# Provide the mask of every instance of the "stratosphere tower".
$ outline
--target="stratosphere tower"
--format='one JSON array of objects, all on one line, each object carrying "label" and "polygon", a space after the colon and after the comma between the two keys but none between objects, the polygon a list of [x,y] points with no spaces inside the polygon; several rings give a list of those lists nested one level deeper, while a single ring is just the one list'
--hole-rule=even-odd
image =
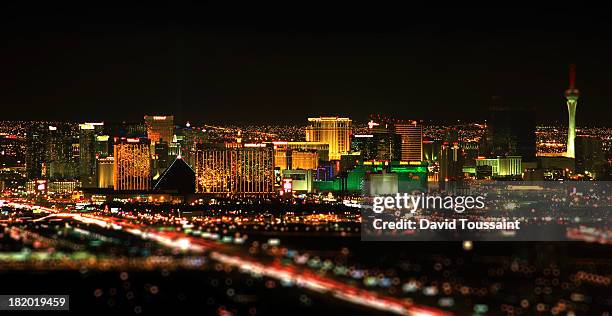
[{"label": "stratosphere tower", "polygon": [[569,88],[565,91],[565,95],[567,100],[568,116],[567,150],[566,153],[566,157],[575,158],[575,132],[576,134],[575,118],[577,103],[580,94],[578,89],[575,88],[576,69],[575,65],[571,64],[569,70]]}]

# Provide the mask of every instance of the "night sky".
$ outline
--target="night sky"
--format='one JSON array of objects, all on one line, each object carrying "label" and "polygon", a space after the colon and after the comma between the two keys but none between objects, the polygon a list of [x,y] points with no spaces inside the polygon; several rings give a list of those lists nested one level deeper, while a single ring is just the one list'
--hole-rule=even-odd
[{"label": "night sky", "polygon": [[304,123],[307,116],[324,115],[341,115],[364,121],[371,112],[389,114],[399,118],[485,120],[492,95],[502,96],[512,104],[536,107],[539,122],[563,121],[567,118],[563,95],[568,84],[567,65],[577,63],[577,86],[581,91],[577,114],[577,125],[612,125],[608,110],[612,100],[612,24],[608,10],[555,7],[492,8],[393,6],[359,5],[351,2],[344,5],[279,3],[265,7],[246,6],[242,4],[188,6],[169,3],[157,6],[80,7],[73,5],[40,7],[31,2],[26,5],[0,4],[0,119],[19,119],[139,121],[144,114],[176,114],[179,122],[187,120],[203,123]]}]

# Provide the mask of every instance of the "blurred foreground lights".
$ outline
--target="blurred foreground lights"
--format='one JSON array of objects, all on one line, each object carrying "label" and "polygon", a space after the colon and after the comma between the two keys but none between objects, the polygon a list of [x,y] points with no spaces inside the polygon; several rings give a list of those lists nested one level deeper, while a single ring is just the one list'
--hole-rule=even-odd
[{"label": "blurred foreground lights", "polygon": [[409,293],[417,291],[418,287],[418,285],[416,282],[412,281],[404,284],[403,283],[402,290],[405,292]]},{"label": "blurred foreground lights", "polygon": [[434,296],[438,294],[438,288],[434,286],[428,286],[423,289],[423,294],[426,296]]},{"label": "blurred foreground lights", "polygon": [[488,312],[489,310],[488,305],[484,304],[475,304],[473,309],[475,314],[484,314]]},{"label": "blurred foreground lights", "polygon": [[508,203],[503,207],[507,210],[513,210],[517,208],[517,204],[513,202],[510,202]]},{"label": "blurred foreground lights", "polygon": [[191,244],[189,240],[185,238],[184,238],[177,240],[177,246],[182,250],[188,250]]},{"label": "blurred foreground lights", "polygon": [[445,298],[440,298],[438,301],[438,305],[442,307],[452,307],[454,304],[454,299],[451,297],[443,297]]},{"label": "blurred foreground lights", "polygon": [[469,251],[473,249],[473,242],[471,241],[463,241],[463,245],[462,243],[463,248],[465,251]]}]

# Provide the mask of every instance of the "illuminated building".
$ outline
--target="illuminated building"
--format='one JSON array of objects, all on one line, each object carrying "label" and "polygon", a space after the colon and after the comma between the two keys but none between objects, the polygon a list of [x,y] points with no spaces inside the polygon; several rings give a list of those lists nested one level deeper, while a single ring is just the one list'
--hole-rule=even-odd
[{"label": "illuminated building", "polygon": [[71,193],[82,186],[81,181],[77,180],[65,180],[63,181],[52,181],[48,183],[48,189],[47,189],[49,193],[64,194]]},{"label": "illuminated building", "polygon": [[114,157],[107,157],[105,158],[101,158],[97,159],[97,188],[114,188]]},{"label": "illuminated building", "polygon": [[569,88],[565,91],[565,95],[567,100],[568,116],[567,148],[566,152],[566,156],[570,158],[575,158],[575,139],[576,131],[575,118],[577,103],[580,94],[578,89],[575,88],[575,65],[571,65],[569,75]]},{"label": "illuminated building", "polygon": [[317,169],[319,166],[319,162],[323,162],[328,161],[329,153],[329,144],[317,142],[282,142],[281,141],[272,143],[274,150],[274,166],[281,170],[294,169]]},{"label": "illuminated building", "polygon": [[97,161],[96,160],[99,154],[98,151],[98,144],[97,137],[102,133],[103,123],[85,123],[83,124],[79,124],[79,176],[84,187],[92,187],[96,186],[96,165]]},{"label": "illuminated building", "polygon": [[171,143],[168,144],[168,155],[172,158],[168,160],[171,161],[177,157],[182,156],[181,151],[181,143],[184,142],[184,136],[179,136],[175,134]]},{"label": "illuminated building", "polygon": [[[356,193],[363,193],[363,189],[371,189],[371,186],[365,180],[371,180],[371,175],[385,173],[390,174],[394,174],[397,181],[396,186],[399,192],[411,192],[414,190],[419,190],[423,191],[427,189],[428,166],[426,162],[382,161],[363,161],[353,169],[333,179],[313,181],[313,188],[319,192],[336,191]],[[389,178],[376,178],[377,181],[382,180],[388,181]]]},{"label": "illuminated building", "polygon": [[17,167],[6,167],[0,168],[0,182],[1,180],[6,188],[12,188],[17,189],[24,186],[27,179],[25,175],[25,167],[21,166]]},{"label": "illuminated building", "polygon": [[71,193],[81,187],[81,182],[77,180],[57,180],[51,181],[43,179],[39,180],[32,180],[26,182],[26,192],[31,193],[29,194],[36,193],[62,194]]},{"label": "illuminated building", "polygon": [[490,109],[490,116],[486,138],[487,138],[486,144],[488,148],[481,150],[483,155],[492,157],[503,156],[521,156],[524,161],[534,161],[536,152],[535,120],[535,112],[532,107],[510,106],[503,104],[501,98],[494,97]]},{"label": "illuminated building", "polygon": [[291,152],[291,169],[318,169],[318,155],[316,152],[300,151],[295,151],[295,150]]},{"label": "illuminated building", "polygon": [[159,143],[155,143],[152,147],[154,151],[152,157],[152,168],[154,178],[152,179],[157,180],[159,177],[166,169],[169,165],[169,148],[168,143],[164,142]]},{"label": "illuminated building", "polygon": [[487,179],[493,177],[493,171],[492,164],[485,164],[483,165],[479,165],[474,167],[474,176],[478,179]]},{"label": "illuminated building", "polygon": [[78,143],[78,131],[76,125],[68,123],[58,123],[48,126],[45,145],[46,146],[45,155],[45,176],[49,179],[74,179],[79,177],[79,164],[78,160],[80,149],[78,145],[74,146],[74,142]]},{"label": "illuminated building", "polygon": [[592,136],[584,136],[580,135],[575,138],[575,163],[576,171],[592,177],[596,177],[601,174],[605,166],[605,156],[602,147],[602,140]]},{"label": "illuminated building", "polygon": [[280,150],[275,150],[274,153],[274,167],[279,169],[280,170],[284,170],[291,169],[291,163],[292,151]]},{"label": "illuminated building", "polygon": [[317,180],[324,181],[328,181],[333,179],[336,173],[334,173],[334,169],[332,165],[328,163],[321,165],[316,169],[315,178]]},{"label": "illuminated building", "polygon": [[340,161],[334,163],[334,173],[338,174],[339,173],[345,172],[349,170],[354,168],[359,162],[360,161],[364,161],[359,153],[348,153],[341,155]]},{"label": "illuminated building", "polygon": [[317,152],[313,151],[303,151],[297,150],[285,151],[275,150],[274,154],[275,166],[282,170],[293,169],[317,169],[319,160]]},{"label": "illuminated building", "polygon": [[386,160],[388,161],[401,160],[401,136],[395,133],[379,132],[374,132],[370,134],[362,134],[354,135],[351,142],[351,151],[360,153],[363,160]]},{"label": "illuminated building", "polygon": [[110,137],[107,135],[99,135],[97,136],[96,137],[96,153],[97,157],[103,158],[107,157],[112,154],[111,153],[110,147],[109,145]]},{"label": "illuminated building", "polygon": [[440,152],[440,147],[441,145],[439,141],[431,140],[424,140],[423,143],[423,160],[428,162],[430,163],[437,162],[438,160],[438,156]]},{"label": "illuminated building", "polygon": [[422,145],[423,137],[423,127],[421,122],[413,121],[395,123],[395,133],[401,136],[401,161],[422,161],[423,149]]},{"label": "illuminated building", "polygon": [[170,154],[176,154],[176,156],[180,155],[185,162],[193,168],[195,168],[195,161],[196,145],[199,143],[203,143],[208,142],[208,138],[207,134],[202,131],[202,129],[194,128],[191,126],[185,126],[187,127],[180,128],[176,131],[177,133],[178,150]]},{"label": "illuminated building", "polygon": [[135,123],[133,122],[105,122],[105,133],[114,137],[139,138],[147,138],[147,124],[140,122]]},{"label": "illuminated building", "polygon": [[461,146],[464,152],[465,156],[465,165],[472,167],[476,166],[475,165],[475,160],[480,156],[479,151],[480,153],[479,142],[471,141],[467,141],[469,142],[462,142]]},{"label": "illuminated building", "polygon": [[330,145],[326,143],[320,142],[292,142],[279,141],[275,142],[272,142],[275,152],[286,151],[291,151],[295,150],[300,151],[315,151],[318,155],[318,159],[321,161],[329,161]]},{"label": "illuminated building", "polygon": [[229,195],[251,195],[272,194],[274,184],[274,150],[270,144],[235,144],[201,144],[198,148],[195,161],[196,169],[196,192]]},{"label": "illuminated building", "polygon": [[45,141],[47,130],[47,126],[42,123],[34,123],[28,127],[26,135],[26,152],[25,156],[26,160],[26,174],[28,179],[37,179],[45,175],[44,174],[42,169],[45,161],[45,148],[46,150]]},{"label": "illuminated building", "polygon": [[317,169],[318,165],[318,154],[315,152],[310,152],[292,151],[292,169]]},{"label": "illuminated building", "polygon": [[368,134],[359,134],[353,135],[351,142],[351,151],[360,153],[361,159],[366,160],[375,160],[398,161],[402,159],[401,155],[402,145],[402,139],[401,135],[397,134],[394,125],[391,123],[378,123],[371,120],[368,124]]},{"label": "illuminated building", "polygon": [[48,180],[44,179],[41,179],[37,180],[33,180],[27,181],[25,186],[26,190],[26,192],[30,194],[37,193],[46,193],[48,188]]},{"label": "illuminated building", "polygon": [[0,133],[0,166],[4,167],[19,166],[23,166],[25,163],[25,156],[26,152],[24,139],[15,135]]},{"label": "illuminated building", "polygon": [[[313,170],[283,170],[282,173],[283,183],[291,183],[290,191],[298,193],[311,193],[313,188]],[[290,189],[284,187],[283,189],[288,191]]]},{"label": "illuminated building", "polygon": [[150,142],[148,139],[128,138],[116,138],[114,148],[114,163],[113,186],[115,190],[147,190],[151,188],[151,167]]},{"label": "illuminated building", "polygon": [[341,154],[349,152],[350,148],[350,140],[352,120],[348,118],[330,117],[321,117],[317,118],[308,118],[309,124],[306,129],[306,142],[320,142],[329,144],[329,160],[339,160]]},{"label": "illuminated building", "polygon": [[147,130],[147,138],[153,143],[158,143],[163,141],[169,144],[173,139],[174,129],[174,125],[173,116],[150,116],[148,115],[144,117],[145,123]]},{"label": "illuminated building", "polygon": [[399,192],[398,183],[398,174],[393,173],[389,173],[383,172],[384,173],[370,174],[369,177],[369,194],[373,196],[382,195],[394,194]]},{"label": "illuminated building", "polygon": [[439,159],[439,181],[440,189],[452,191],[456,187],[457,183],[463,180],[463,174],[464,158],[463,151],[457,142],[452,142],[446,141],[442,144]]},{"label": "illuminated building", "polygon": [[522,157],[518,156],[506,156],[508,157],[487,158],[483,157],[479,157],[475,160],[476,164],[476,167],[483,166],[491,166],[491,175],[494,177],[517,176],[521,176],[523,173],[522,161]]}]

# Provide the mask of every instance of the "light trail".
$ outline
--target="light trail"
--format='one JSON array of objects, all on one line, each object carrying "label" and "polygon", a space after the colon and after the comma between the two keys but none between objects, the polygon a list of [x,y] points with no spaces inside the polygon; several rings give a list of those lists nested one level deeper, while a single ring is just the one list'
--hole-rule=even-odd
[{"label": "light trail", "polygon": [[264,276],[286,282],[290,282],[309,290],[324,294],[329,294],[334,297],[351,303],[365,306],[387,312],[403,315],[420,315],[418,316],[450,315],[450,314],[433,308],[418,306],[409,303],[395,298],[387,297],[375,294],[371,292],[353,287],[337,281],[310,273],[301,272],[289,266],[267,265],[240,257],[241,256],[228,255],[213,251],[210,255],[211,259],[218,261],[225,264],[237,267],[242,271],[247,273],[264,275]]},{"label": "light trail", "polygon": [[281,266],[277,264],[267,264],[255,261],[250,257],[233,254],[222,254],[223,245],[191,236],[181,232],[160,232],[149,229],[144,225],[131,223],[117,218],[89,214],[67,213],[47,208],[51,214],[33,221],[41,221],[54,218],[69,218],[82,223],[94,225],[107,229],[123,230],[140,238],[153,240],[167,247],[181,251],[200,253],[211,249],[210,258],[220,263],[236,267],[244,273],[256,274],[279,280],[293,283],[300,287],[323,294],[328,294],[332,297],[351,303],[364,306],[386,312],[402,315],[426,316],[451,315],[450,313],[430,307],[416,305],[404,300],[382,295],[342,283],[342,282],[306,271],[302,271],[292,266]]}]

